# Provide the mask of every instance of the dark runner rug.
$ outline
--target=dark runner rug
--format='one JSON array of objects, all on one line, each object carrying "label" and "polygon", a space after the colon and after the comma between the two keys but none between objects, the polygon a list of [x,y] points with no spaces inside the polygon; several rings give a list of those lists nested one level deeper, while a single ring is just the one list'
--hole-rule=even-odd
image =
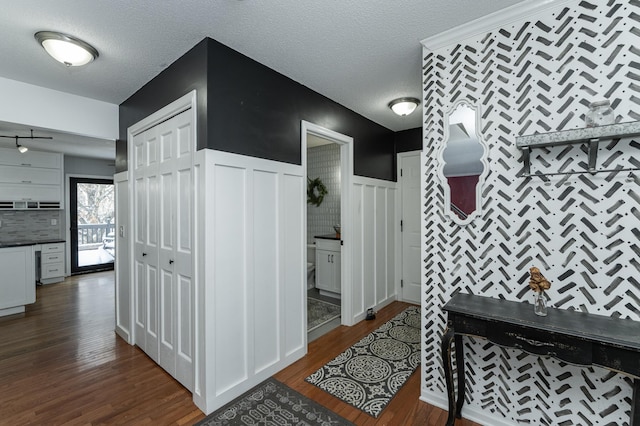
[{"label": "dark runner rug", "polygon": [[334,304],[309,297],[307,300],[307,324],[308,322],[307,331],[309,332],[339,317],[341,313],[341,307]]},{"label": "dark runner rug", "polygon": [[200,421],[195,426],[249,425],[306,426],[354,425],[343,418],[273,378],[269,378]]},{"label": "dark runner rug", "polygon": [[410,307],[368,335],[304,380],[310,383],[372,416],[377,417],[418,366],[420,358],[420,325],[421,319],[418,307]]}]

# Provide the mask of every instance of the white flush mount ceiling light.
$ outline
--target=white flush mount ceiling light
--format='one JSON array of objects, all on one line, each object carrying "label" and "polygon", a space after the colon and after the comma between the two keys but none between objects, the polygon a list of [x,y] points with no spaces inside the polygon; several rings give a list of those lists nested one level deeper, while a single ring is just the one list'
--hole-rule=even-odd
[{"label": "white flush mount ceiling light", "polygon": [[46,50],[48,54],[58,61],[68,66],[82,66],[96,59],[99,55],[98,51],[91,45],[77,38],[61,33],[49,31],[41,31],[34,34],[36,39],[42,46]]},{"label": "white flush mount ceiling light", "polygon": [[389,108],[395,113],[400,116],[406,116],[412,113],[420,103],[418,99],[410,97],[402,97],[404,98],[399,98],[392,101],[388,104]]}]

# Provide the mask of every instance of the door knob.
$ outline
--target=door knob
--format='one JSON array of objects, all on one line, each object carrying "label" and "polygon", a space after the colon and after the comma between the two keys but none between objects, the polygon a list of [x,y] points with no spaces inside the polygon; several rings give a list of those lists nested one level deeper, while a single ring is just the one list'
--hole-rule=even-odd
[{"label": "door knob", "polygon": [[174,262],[174,260],[170,259],[169,262],[169,264],[173,264]]},{"label": "door knob", "polygon": [[144,253],[143,251],[142,255],[143,257],[148,255],[146,254],[148,253]]}]

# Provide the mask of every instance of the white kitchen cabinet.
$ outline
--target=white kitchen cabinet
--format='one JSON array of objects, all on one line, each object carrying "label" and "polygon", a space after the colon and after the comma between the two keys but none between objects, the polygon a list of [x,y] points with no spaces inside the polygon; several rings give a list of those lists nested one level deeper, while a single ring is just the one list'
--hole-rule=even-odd
[{"label": "white kitchen cabinet", "polygon": [[60,169],[38,168],[32,167],[10,166],[0,167],[0,182],[23,184],[35,184],[50,185],[54,182],[59,182],[62,174]]},{"label": "white kitchen cabinet", "polygon": [[62,154],[30,150],[25,153],[20,153],[16,148],[0,148],[0,165],[17,166],[40,168],[56,169],[60,170],[62,167]]},{"label": "white kitchen cabinet", "polygon": [[29,151],[23,154],[12,148],[0,148],[0,209],[63,208],[63,193],[62,154],[33,151]]},{"label": "white kitchen cabinet", "polygon": [[9,247],[0,249],[0,270],[4,276],[0,280],[0,316],[10,315],[20,313],[25,311],[25,305],[30,304],[35,302],[35,260],[33,246],[22,246],[18,247]]},{"label": "white kitchen cabinet", "polygon": [[193,154],[195,150],[194,130],[191,121],[191,111],[186,111],[134,136],[130,144],[129,163],[132,168],[132,194],[131,217],[133,245],[132,257],[134,292],[134,342],[157,363],[189,390],[194,391],[194,300],[195,292],[193,274]]},{"label": "white kitchen cabinet", "polygon": [[0,200],[13,202],[26,201],[60,203],[62,198],[62,189],[61,185],[24,184],[6,183],[0,181]]},{"label": "white kitchen cabinet", "polygon": [[335,296],[341,294],[341,249],[340,240],[316,238],[316,286],[322,295],[329,291],[328,296]]},{"label": "white kitchen cabinet", "polygon": [[65,243],[50,243],[50,244],[41,244],[41,273],[40,282],[43,284],[50,284],[63,281],[65,276],[64,261]]}]

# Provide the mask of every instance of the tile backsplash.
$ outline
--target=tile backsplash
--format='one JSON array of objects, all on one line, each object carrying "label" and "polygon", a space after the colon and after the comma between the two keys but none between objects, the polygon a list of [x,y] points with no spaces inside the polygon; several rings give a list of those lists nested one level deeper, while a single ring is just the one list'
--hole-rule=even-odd
[{"label": "tile backsplash", "polygon": [[341,212],[340,207],[340,145],[334,143],[308,149],[307,156],[307,175],[311,180],[319,177],[329,192],[325,196],[321,205],[317,208],[315,205],[307,204],[307,239],[308,243],[314,243],[314,235],[324,235],[334,233],[333,226],[339,224]]},{"label": "tile backsplash", "polygon": [[[62,210],[43,210],[33,211],[12,210],[0,212],[0,242],[9,242],[27,240],[48,240],[61,238],[61,228]],[[52,225],[52,220],[55,220],[56,224]]]}]

